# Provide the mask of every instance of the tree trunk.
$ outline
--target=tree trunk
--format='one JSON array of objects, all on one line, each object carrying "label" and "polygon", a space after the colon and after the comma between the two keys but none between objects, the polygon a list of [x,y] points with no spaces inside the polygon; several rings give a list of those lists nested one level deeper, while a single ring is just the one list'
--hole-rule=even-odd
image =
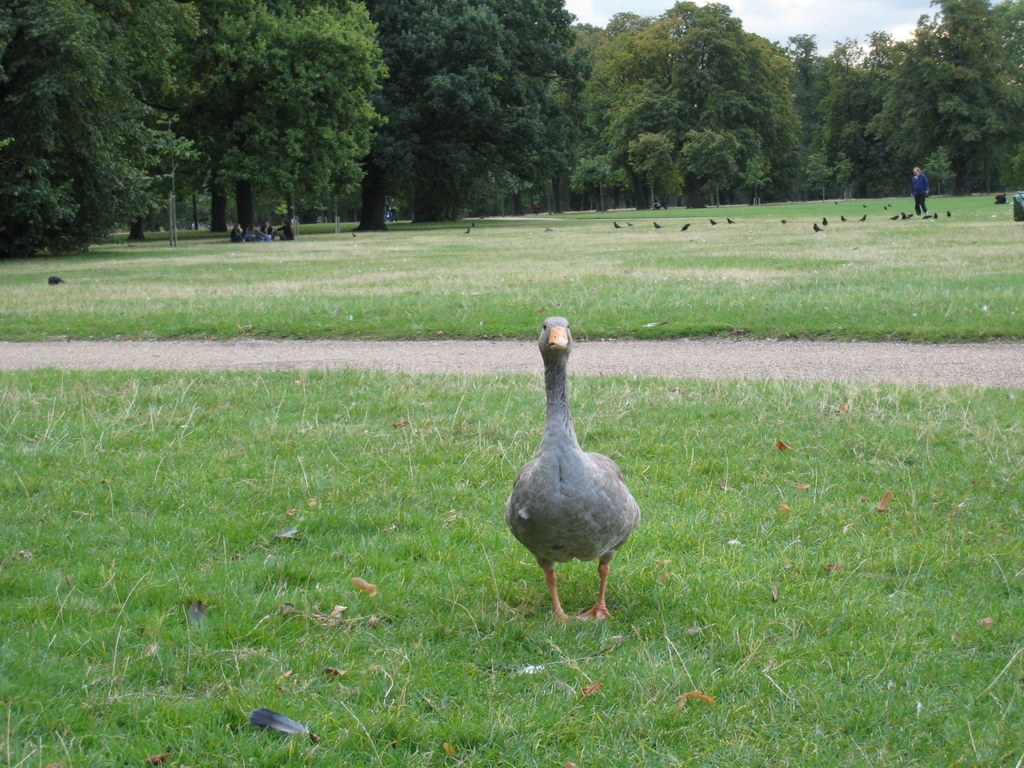
[{"label": "tree trunk", "polygon": [[144,228],[144,222],[142,217],[133,217],[130,224],[130,228],[128,236],[128,240],[136,240],[141,241],[145,239]]},{"label": "tree trunk", "polygon": [[631,172],[634,190],[634,207],[638,210],[647,210],[649,207],[642,178],[637,174]]},{"label": "tree trunk", "polygon": [[361,198],[362,204],[358,231],[386,231],[386,173],[380,166],[371,159],[367,159],[364,163],[365,174],[361,186]]},{"label": "tree trunk", "polygon": [[227,219],[227,198],[223,188],[218,184],[211,183],[210,187],[211,203],[211,219],[210,228],[211,232],[228,232]]},{"label": "tree trunk", "polygon": [[255,225],[255,212],[252,185],[250,181],[246,180],[240,180],[235,183],[235,188],[237,223],[239,223],[245,228]]}]

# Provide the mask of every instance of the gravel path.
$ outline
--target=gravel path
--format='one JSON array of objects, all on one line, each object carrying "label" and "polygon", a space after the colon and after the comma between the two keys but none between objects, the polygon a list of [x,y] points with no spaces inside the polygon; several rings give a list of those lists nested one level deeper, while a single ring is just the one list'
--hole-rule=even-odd
[{"label": "gravel path", "polygon": [[[579,341],[571,363],[574,374],[654,376],[674,378],[887,382],[938,386],[959,385],[1024,389],[1024,342],[977,343],[932,345],[900,343],[736,340],[711,338],[667,341]],[[122,341],[0,342],[0,370],[21,370],[48,367],[79,370],[119,369],[208,370],[258,370],[375,369],[391,372],[461,374],[540,372],[540,359],[534,343],[522,341],[314,341],[241,339],[226,341]]]}]

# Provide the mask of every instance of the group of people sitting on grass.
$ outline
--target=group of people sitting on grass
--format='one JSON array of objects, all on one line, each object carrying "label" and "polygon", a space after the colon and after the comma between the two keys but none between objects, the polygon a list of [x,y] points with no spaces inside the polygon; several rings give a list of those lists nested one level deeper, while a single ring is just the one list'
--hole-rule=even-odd
[{"label": "group of people sitting on grass", "polygon": [[276,230],[268,221],[264,221],[261,227],[250,224],[247,228],[243,228],[241,224],[237,223],[231,232],[230,239],[232,243],[261,242],[271,242],[275,240],[294,240],[294,232],[291,222],[287,219]]}]

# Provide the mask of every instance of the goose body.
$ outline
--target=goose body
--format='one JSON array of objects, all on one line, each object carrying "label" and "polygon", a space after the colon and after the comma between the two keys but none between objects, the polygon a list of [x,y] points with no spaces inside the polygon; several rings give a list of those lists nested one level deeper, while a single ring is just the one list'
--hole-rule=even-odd
[{"label": "goose body", "polygon": [[570,416],[567,377],[567,362],[572,341],[567,320],[556,317],[546,320],[538,342],[544,359],[547,414],[544,434],[535,456],[519,472],[506,504],[505,519],[512,533],[534,556],[544,571],[557,619],[568,619],[559,601],[554,565],[574,559],[597,560],[600,582],[598,598],[593,608],[579,618],[603,619],[610,615],[605,604],[605,593],[610,564],[618,547],[626,541],[640,519],[639,507],[626,486],[622,472],[615,462],[602,454],[583,451],[579,445]]}]

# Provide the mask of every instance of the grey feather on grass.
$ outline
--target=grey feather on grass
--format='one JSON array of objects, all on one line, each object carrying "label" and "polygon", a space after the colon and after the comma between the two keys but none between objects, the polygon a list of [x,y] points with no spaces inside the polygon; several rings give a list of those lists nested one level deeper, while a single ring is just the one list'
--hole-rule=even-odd
[{"label": "grey feather on grass", "polygon": [[260,708],[250,712],[249,719],[252,724],[260,727],[272,729],[290,735],[306,735],[315,743],[320,741],[319,737],[314,734],[304,725],[286,716],[266,708]]}]

